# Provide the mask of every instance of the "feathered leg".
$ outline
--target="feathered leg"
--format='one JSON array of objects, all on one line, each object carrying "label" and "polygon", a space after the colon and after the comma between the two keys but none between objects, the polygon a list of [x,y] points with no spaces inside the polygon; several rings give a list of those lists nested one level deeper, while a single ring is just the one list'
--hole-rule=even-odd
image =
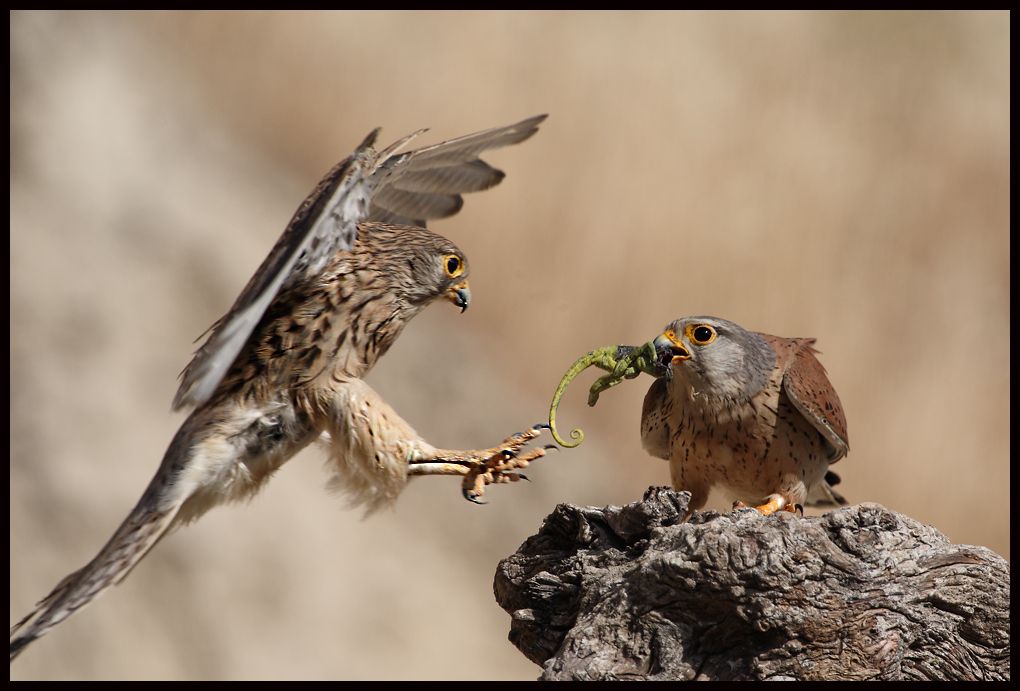
[{"label": "feathered leg", "polygon": [[335,475],[329,488],[346,494],[352,505],[366,505],[369,513],[392,503],[403,489],[410,475],[450,475],[462,477],[464,496],[475,502],[484,494],[484,485],[518,481],[522,476],[515,472],[546,453],[546,448],[533,448],[521,454],[523,446],[540,434],[542,425],[512,436],[499,445],[485,450],[456,451],[436,448],[423,439],[363,380],[353,379],[335,385],[331,399],[316,406],[324,418],[321,422],[327,433],[331,467]]}]

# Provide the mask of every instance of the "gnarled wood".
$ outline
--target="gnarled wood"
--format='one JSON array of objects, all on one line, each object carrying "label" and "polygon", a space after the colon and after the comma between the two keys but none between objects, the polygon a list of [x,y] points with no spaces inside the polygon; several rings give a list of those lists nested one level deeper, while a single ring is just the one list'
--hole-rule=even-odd
[{"label": "gnarled wood", "polygon": [[703,512],[682,523],[690,494],[652,487],[642,501],[622,507],[589,508],[561,504],[515,554],[499,563],[495,581],[496,601],[513,616],[509,639],[531,660],[544,667],[543,679],[1009,679],[1009,564],[986,548],[954,545],[938,531],[876,504],[861,504],[807,519],[786,513],[764,517],[751,508],[727,513]]}]

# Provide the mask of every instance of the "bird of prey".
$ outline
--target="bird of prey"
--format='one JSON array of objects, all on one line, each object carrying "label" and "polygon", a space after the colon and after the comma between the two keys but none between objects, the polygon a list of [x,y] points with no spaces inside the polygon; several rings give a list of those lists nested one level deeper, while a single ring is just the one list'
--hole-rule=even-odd
[{"label": "bird of prey", "polygon": [[579,429],[571,432],[574,444],[560,439],[555,426],[555,411],[569,381],[592,364],[609,372],[591,386],[588,405],[595,405],[601,392],[644,371],[656,378],[645,397],[641,417],[642,446],[649,454],[669,461],[674,489],[692,493],[689,512],[704,507],[711,489],[719,488],[735,500],[734,507],[753,505],[763,514],[810,505],[842,505],[847,502],[832,488],[840,479],[827,468],[848,453],[847,426],[841,403],[816,355],[815,339],[780,337],[747,331],[732,322],[712,317],[688,317],[671,322],[660,336],[640,347],[610,346],[593,350],[578,360],[562,379],[550,410],[550,429],[559,444],[575,447],[584,438]]},{"label": "bird of prey", "polygon": [[740,506],[751,504],[764,514],[795,509],[799,505],[844,505],[846,500],[831,488],[840,479],[827,469],[849,451],[846,422],[841,403],[816,355],[815,339],[780,337],[747,331],[732,322],[712,317],[689,317],[673,321],[653,342],[662,364],[668,364],[672,377],[656,379],[645,396],[641,419],[642,446],[649,454],[669,461],[674,488],[691,492],[691,511],[704,507],[711,487],[719,488]]},{"label": "bird of prey", "polygon": [[521,449],[541,431],[536,426],[489,449],[461,451],[436,448],[423,439],[362,379],[415,315],[437,299],[446,298],[463,311],[470,302],[467,258],[452,242],[424,228],[427,221],[456,214],[463,204],[462,193],[484,190],[500,182],[504,174],[478,158],[482,152],[529,139],[545,115],[404,153],[398,153],[419,131],[378,152],[373,148],[379,129],[372,132],[352,155],[333,168],[299,207],[281,237],[227,314],[212,326],[207,339],[183,373],[173,408],[194,408],[170,444],[160,467],[134,509],[91,563],[63,579],[33,611],[11,629],[10,654],[12,661],[25,647],[119,581],[171,530],[195,520],[217,504],[249,498],[290,458],[317,439],[327,446],[333,486],[370,511],[394,501],[409,479],[418,475],[450,475],[461,478],[464,496],[479,503],[486,485],[518,481],[518,470],[545,453],[544,448]]}]

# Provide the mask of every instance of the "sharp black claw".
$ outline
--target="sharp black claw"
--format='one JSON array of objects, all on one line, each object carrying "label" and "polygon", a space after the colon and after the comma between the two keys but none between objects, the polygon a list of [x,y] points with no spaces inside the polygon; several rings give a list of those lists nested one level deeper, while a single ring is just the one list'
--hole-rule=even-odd
[{"label": "sharp black claw", "polygon": [[542,447],[543,449],[550,450],[558,450],[559,448],[558,446],[553,444],[549,444]]},{"label": "sharp black claw", "polygon": [[518,478],[526,481],[531,482],[529,477],[525,474],[517,473]]},{"label": "sharp black claw", "polygon": [[487,502],[481,500],[474,492],[467,489],[462,489],[462,491],[464,498],[471,502],[476,504],[483,505],[487,504]]},{"label": "sharp black claw", "polygon": [[505,459],[517,458],[517,454],[509,449],[505,449],[500,451]]},{"label": "sharp black claw", "polygon": [[551,425],[550,425],[546,423],[540,423],[533,426],[533,429],[552,429]]}]

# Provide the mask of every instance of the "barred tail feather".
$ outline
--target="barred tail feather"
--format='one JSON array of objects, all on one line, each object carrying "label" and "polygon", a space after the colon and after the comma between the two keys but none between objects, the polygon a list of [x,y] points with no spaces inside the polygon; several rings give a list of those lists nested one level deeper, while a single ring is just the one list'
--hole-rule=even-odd
[{"label": "barred tail feather", "polygon": [[27,616],[11,628],[10,645],[10,658],[12,662],[22,650],[49,630],[81,609],[108,588],[120,582],[131,570],[158,542],[173,524],[179,505],[168,511],[155,511],[149,506],[145,506],[147,497],[143,499],[100,552],[88,565],[64,578],[52,592]]}]

